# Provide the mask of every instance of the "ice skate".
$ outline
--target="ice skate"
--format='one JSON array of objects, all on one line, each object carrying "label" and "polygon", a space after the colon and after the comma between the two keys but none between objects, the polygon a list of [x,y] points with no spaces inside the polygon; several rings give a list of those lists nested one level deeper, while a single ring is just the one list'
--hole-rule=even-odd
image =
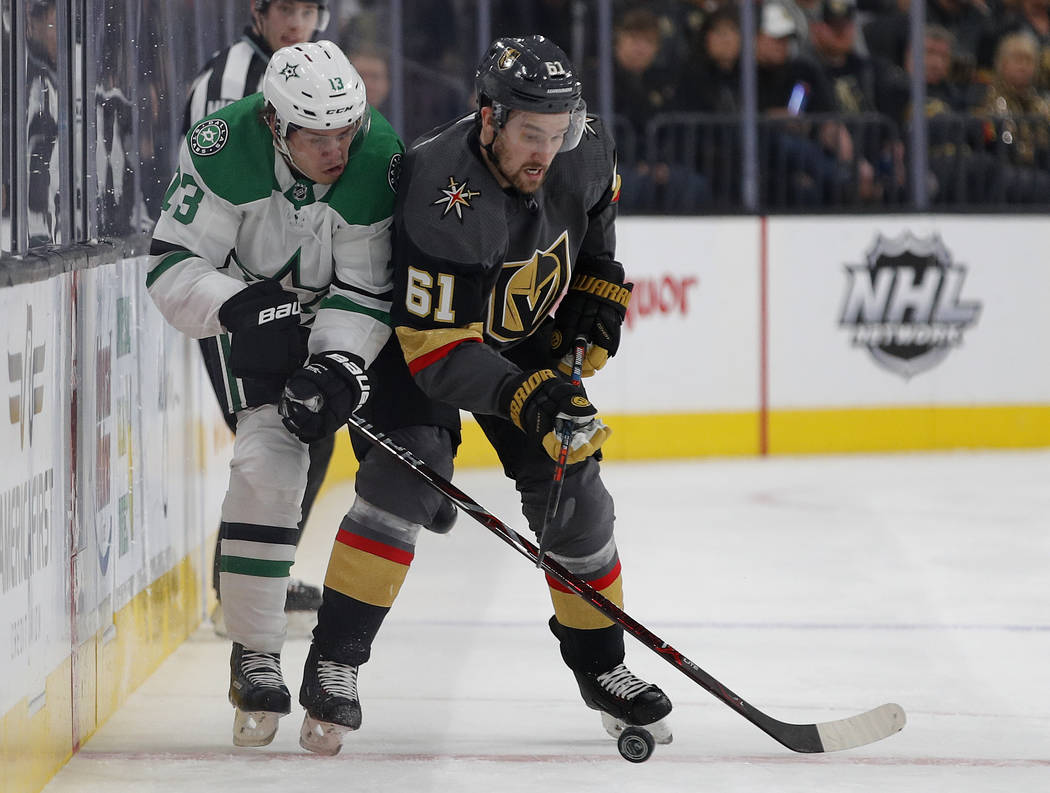
[{"label": "ice skate", "polygon": [[235,641],[231,654],[231,678],[228,701],[236,708],[232,742],[237,746],[265,746],[272,742],[277,729],[279,719],[290,712],[290,694],[282,678],[279,653],[270,653],[248,649]]},{"label": "ice skate", "polygon": [[309,751],[325,755],[335,755],[340,751],[345,733],[360,728],[362,717],[357,688],[358,667],[325,659],[320,654],[316,646],[311,646],[304,670],[303,681],[300,692],[300,703],[306,711],[300,734],[300,745]]},{"label": "ice skate", "polygon": [[657,686],[650,684],[634,675],[621,663],[613,669],[598,675],[574,672],[584,701],[590,708],[601,711],[603,725],[610,736],[618,738],[627,726],[644,727],[658,744],[669,744],[672,740],[671,729],[665,718],[671,712],[672,704],[667,697]]}]

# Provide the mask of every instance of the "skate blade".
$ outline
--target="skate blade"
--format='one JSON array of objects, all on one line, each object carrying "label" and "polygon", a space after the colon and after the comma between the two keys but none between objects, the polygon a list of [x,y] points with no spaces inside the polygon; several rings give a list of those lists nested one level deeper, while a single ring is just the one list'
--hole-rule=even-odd
[{"label": "skate blade", "polygon": [[[662,745],[671,744],[673,737],[670,726],[665,718],[646,725],[634,725],[650,733],[656,743]],[[622,720],[614,717],[603,711],[601,715],[603,727],[610,736],[617,739],[626,727],[631,726]]]},{"label": "skate blade", "polygon": [[258,711],[248,712],[236,709],[233,731],[233,742],[235,746],[244,747],[257,747],[269,745],[273,741],[281,714],[265,711]]},{"label": "skate blade", "polygon": [[341,749],[343,738],[352,728],[333,723],[316,720],[307,714],[304,718],[300,733],[300,746],[307,750],[318,754],[330,756],[338,754]]}]

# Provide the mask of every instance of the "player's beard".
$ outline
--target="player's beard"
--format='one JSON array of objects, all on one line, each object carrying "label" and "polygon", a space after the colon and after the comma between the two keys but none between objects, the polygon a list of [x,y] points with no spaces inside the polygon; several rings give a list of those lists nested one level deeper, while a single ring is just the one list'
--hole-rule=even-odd
[{"label": "player's beard", "polygon": [[[504,169],[501,154],[503,147],[499,135],[493,142],[486,150],[493,165],[502,177],[506,181],[520,193],[527,195],[532,195],[542,186],[547,174],[547,167],[541,163],[524,163],[511,175]],[[523,171],[527,167],[539,167],[544,169],[542,177],[535,183],[526,183]]]}]

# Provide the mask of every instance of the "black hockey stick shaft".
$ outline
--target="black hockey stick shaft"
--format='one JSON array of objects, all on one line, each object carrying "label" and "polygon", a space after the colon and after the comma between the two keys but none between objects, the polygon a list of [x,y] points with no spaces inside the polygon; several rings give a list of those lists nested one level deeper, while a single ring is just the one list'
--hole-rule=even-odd
[{"label": "black hockey stick shaft", "polygon": [[897,705],[887,704],[849,718],[817,724],[793,724],[780,721],[755,708],[585,582],[548,556],[540,557],[534,544],[499,519],[409,451],[390,440],[385,434],[376,432],[369,423],[352,415],[347,424],[351,430],[386,452],[412,470],[431,487],[442,494],[526,558],[539,566],[681,672],[784,746],[796,752],[813,753],[850,748],[880,740],[902,729],[905,721],[904,711]]},{"label": "black hockey stick shaft", "polygon": [[[537,566],[540,566],[538,560],[544,558],[553,538],[549,530],[556,516],[563,486],[567,459],[573,435],[573,427],[571,421],[566,420],[560,431],[561,442],[546,506],[542,529],[539,535],[539,545],[537,555]],[[579,336],[574,340],[573,351],[573,361],[571,373],[571,381],[573,385],[581,386],[583,361],[586,350],[587,342],[585,337]]]}]

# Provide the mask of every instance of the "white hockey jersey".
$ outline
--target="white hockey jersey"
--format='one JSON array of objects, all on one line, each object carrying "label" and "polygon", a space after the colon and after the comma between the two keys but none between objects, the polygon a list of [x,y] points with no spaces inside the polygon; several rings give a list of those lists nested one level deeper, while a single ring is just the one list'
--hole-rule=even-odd
[{"label": "white hockey jersey", "polygon": [[166,193],[161,214],[153,234],[147,280],[148,292],[169,323],[194,339],[224,333],[217,315],[222,304],[247,284],[268,278],[300,296],[302,322],[311,324],[310,351],[350,350],[371,363],[390,335],[390,234],[396,182],[403,145],[387,121],[373,109],[368,135],[352,143],[348,165],[336,183],[322,186],[302,177],[297,179],[274,149],[270,131],[260,118],[263,96],[255,93],[203,119],[191,129],[181,147],[179,165]]}]

